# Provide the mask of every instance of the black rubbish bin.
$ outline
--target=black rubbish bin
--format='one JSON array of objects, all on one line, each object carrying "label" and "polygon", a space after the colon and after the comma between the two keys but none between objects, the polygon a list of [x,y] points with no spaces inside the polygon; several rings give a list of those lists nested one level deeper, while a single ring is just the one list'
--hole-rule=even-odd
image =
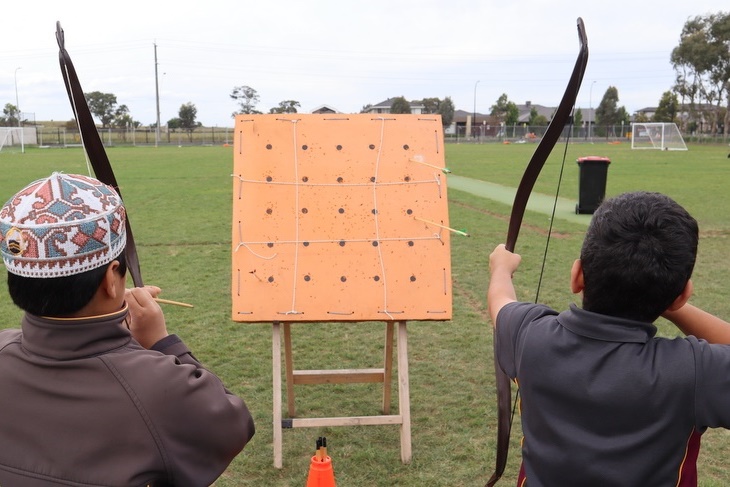
[{"label": "black rubbish bin", "polygon": [[610,159],[603,157],[589,156],[576,159],[579,167],[579,199],[576,208],[576,214],[592,214],[597,208],[605,197],[608,165],[610,164]]}]

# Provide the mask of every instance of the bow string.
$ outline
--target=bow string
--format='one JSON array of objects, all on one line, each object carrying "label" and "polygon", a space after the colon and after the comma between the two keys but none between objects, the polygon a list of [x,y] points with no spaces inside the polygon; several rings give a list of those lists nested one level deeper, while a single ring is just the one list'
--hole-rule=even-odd
[{"label": "bow string", "polygon": [[[580,49],[572,74],[561,101],[545,133],[532,156],[527,166],[517,189],[511,213],[506,241],[506,249],[513,252],[530,195],[543,166],[560,137],[566,124],[571,120],[572,111],[583,79],[588,59],[588,46],[583,19],[577,18],[577,26]],[[512,422],[511,411],[511,388],[510,379],[497,363],[496,335],[494,341],[494,356],[498,411],[497,446],[495,470],[485,486],[492,487],[500,479],[506,467]]]},{"label": "bow string", "polygon": [[[62,75],[76,121],[79,128],[82,143],[88,159],[98,180],[113,187],[122,199],[122,195],[112,168],[90,111],[72,61],[65,47],[65,37],[60,22],[56,22],[56,37],[59,48],[59,58]],[[139,287],[143,286],[139,261],[128,214],[125,221],[126,235],[125,255],[127,264],[135,286]]]}]

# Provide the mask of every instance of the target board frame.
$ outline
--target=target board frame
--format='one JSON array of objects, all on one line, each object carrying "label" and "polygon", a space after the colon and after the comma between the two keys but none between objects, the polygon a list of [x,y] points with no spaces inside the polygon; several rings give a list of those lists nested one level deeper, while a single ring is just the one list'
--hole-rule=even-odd
[{"label": "target board frame", "polygon": [[439,115],[309,114],[271,114],[267,115],[236,115],[234,135],[233,209],[232,226],[232,320],[238,322],[280,322],[448,320],[452,318],[452,301],[449,224],[442,123]]}]

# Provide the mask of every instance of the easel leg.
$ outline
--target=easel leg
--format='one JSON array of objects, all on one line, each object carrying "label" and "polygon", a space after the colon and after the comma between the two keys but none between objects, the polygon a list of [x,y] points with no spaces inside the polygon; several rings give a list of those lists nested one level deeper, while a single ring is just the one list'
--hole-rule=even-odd
[{"label": "easel leg", "polygon": [[274,321],[273,325],[272,342],[272,353],[273,395],[273,432],[274,454],[274,467],[280,469],[283,467],[283,450],[282,445],[283,441],[282,420],[282,401],[281,396],[282,392],[281,375],[281,336],[280,323]]},{"label": "easel leg", "polygon": [[398,340],[397,351],[398,355],[399,397],[399,407],[402,420],[401,429],[401,459],[404,464],[410,463],[412,454],[411,449],[411,427],[410,410],[409,387],[408,355],[407,342],[407,330],[405,320],[398,322]]},{"label": "easel leg", "polygon": [[384,384],[383,393],[383,397],[382,414],[390,414],[390,407],[392,387],[391,388],[392,378],[393,350],[394,324],[391,320],[386,323],[386,332],[384,352],[384,375],[383,380]]},{"label": "easel leg", "polygon": [[283,323],[284,339],[284,347],[286,363],[286,377],[287,399],[289,417],[292,418],[296,416],[294,390],[293,361],[291,330],[291,323]]}]

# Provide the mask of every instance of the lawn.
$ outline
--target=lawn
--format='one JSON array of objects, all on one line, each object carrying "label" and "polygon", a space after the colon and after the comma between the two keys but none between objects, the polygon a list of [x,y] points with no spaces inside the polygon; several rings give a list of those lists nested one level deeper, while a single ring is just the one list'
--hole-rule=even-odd
[{"label": "lawn", "polygon": [[[128,208],[146,282],[163,287],[163,297],[195,304],[193,309],[165,306],[169,330],[182,336],[202,362],[218,374],[229,387],[245,399],[257,423],[257,435],[215,485],[219,486],[304,486],[316,437],[326,435],[338,486],[481,486],[493,470],[496,420],[491,329],[486,313],[485,295],[489,252],[505,238],[511,206],[449,188],[450,226],[467,230],[471,237],[452,236],[453,319],[448,322],[415,322],[408,324],[413,458],[409,465],[401,464],[398,427],[390,426],[303,428],[284,430],[284,467],[273,468],[271,325],[232,323],[230,292],[232,147],[118,147],[107,150]],[[613,145],[600,143],[557,146],[540,176],[534,191],[554,196],[565,151],[560,197],[578,199],[578,157],[591,155],[609,157],[607,195],[638,189],[666,192],[685,206],[699,220],[701,231],[700,253],[695,274],[695,304],[730,319],[727,252],[730,227],[729,162],[727,146],[691,146],[688,152],[632,151],[628,144]],[[556,216],[541,280],[549,218],[546,214],[527,212],[516,249],[524,258],[515,280],[520,298],[533,301],[540,281],[539,301],[561,309],[575,299],[568,290],[568,272],[580,248],[585,225]],[[382,367],[383,323],[293,324],[294,355],[298,369]],[[447,166],[455,174],[515,187],[535,146],[531,144],[447,145]],[[378,415],[382,387],[366,384],[297,386],[297,408],[302,417]],[[81,149],[30,149],[24,154],[1,152],[0,200],[5,200],[26,183],[55,171],[87,173],[86,163]],[[699,468],[700,486],[726,486],[730,439],[724,430],[706,433]],[[499,485],[514,485],[519,461],[519,418],[515,420],[508,470]],[[17,326],[21,314],[11,303],[3,286],[0,296],[1,327]],[[660,334],[676,336],[673,326],[661,321]]]}]

